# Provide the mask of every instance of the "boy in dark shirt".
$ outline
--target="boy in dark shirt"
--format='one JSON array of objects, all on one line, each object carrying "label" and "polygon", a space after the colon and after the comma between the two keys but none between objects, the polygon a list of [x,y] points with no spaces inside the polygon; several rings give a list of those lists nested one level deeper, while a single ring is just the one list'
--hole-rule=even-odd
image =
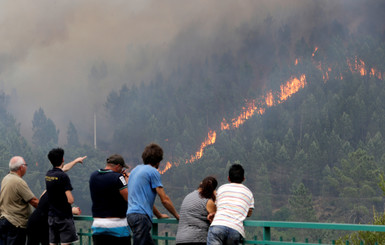
[{"label": "boy in dark shirt", "polygon": [[[64,150],[60,148],[54,148],[48,154],[48,158],[53,166],[53,169],[48,171],[45,178],[46,182],[46,188],[48,197],[49,209],[48,215],[49,231],[49,238],[50,244],[70,244],[77,241],[78,239],[73,219],[71,205],[75,202],[71,191],[73,190],[70,180],[67,174],[63,172],[62,168],[64,163]],[[74,161],[82,163],[86,156],[75,159]]]}]

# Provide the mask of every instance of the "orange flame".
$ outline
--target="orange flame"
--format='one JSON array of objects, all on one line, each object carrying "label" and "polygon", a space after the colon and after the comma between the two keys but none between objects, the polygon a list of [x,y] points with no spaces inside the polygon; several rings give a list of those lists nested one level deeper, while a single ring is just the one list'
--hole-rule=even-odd
[{"label": "orange flame", "polygon": [[[272,91],[268,91],[264,97],[260,101],[262,106],[258,107],[256,100],[246,101],[246,106],[242,108],[240,115],[232,119],[230,124],[223,118],[221,125],[221,130],[228,130],[232,128],[237,128],[256,113],[261,115],[265,113],[266,108],[279,104],[286,100],[301,89],[304,88],[307,83],[305,74],[302,74],[299,78],[295,77],[290,78],[288,81],[280,86],[279,98],[275,99]],[[198,151],[188,159],[184,163],[191,163],[199,159],[203,156],[203,152],[206,147],[215,143],[216,139],[216,131],[210,130],[207,137],[204,142],[202,142]],[[365,64],[362,60],[355,57],[353,64],[348,58],[347,62],[349,67],[352,72],[359,72],[363,76],[367,75]],[[329,73],[333,69],[329,67],[326,71],[323,71],[321,61],[316,66],[319,70],[323,72],[323,78],[325,82],[329,79]],[[163,170],[157,170],[162,174],[169,170],[174,165],[178,167],[179,163],[173,163],[167,162]],[[382,73],[371,67],[369,74],[370,76],[374,76],[382,80]],[[315,47],[312,57],[314,57],[319,47]],[[299,59],[296,59],[294,64],[296,65],[299,63]],[[337,78],[342,80],[343,76],[340,74]]]},{"label": "orange flame", "polygon": [[[263,100],[266,108],[281,103],[286,100],[295,93],[302,89],[306,84],[306,78],[305,74],[301,74],[300,78],[294,77],[289,80],[285,83],[280,86],[280,93],[278,99],[274,99],[273,92],[268,90]],[[227,130],[237,128],[241,125],[247,120],[251,118],[255,113],[262,115],[265,111],[264,107],[258,107],[256,99],[250,101],[246,101],[246,106],[242,108],[240,115],[236,117],[231,120],[231,124],[227,123],[225,119],[222,120],[221,125],[221,130]],[[216,131],[210,130],[206,139],[202,143],[199,149],[195,154],[190,156],[190,159],[186,160],[185,163],[192,163],[199,159],[203,156],[203,152],[206,147],[215,143],[216,139]],[[172,163],[168,162],[163,170],[157,170],[162,174],[168,170],[174,165],[179,165],[179,163]]]},{"label": "orange flame", "polygon": [[318,50],[318,46],[317,48],[316,46],[312,54],[312,57],[314,57],[317,50]]},{"label": "orange flame", "polygon": [[285,100],[295,93],[299,91],[301,89],[306,85],[306,78],[305,74],[302,74],[299,79],[295,77],[288,81],[284,84],[280,86],[281,92],[280,97],[280,101],[284,101]]},{"label": "orange flame", "polygon": [[163,170],[158,170],[160,174],[163,174],[167,171],[172,167],[172,164],[169,162],[167,162],[166,165]]},{"label": "orange flame", "polygon": [[214,144],[216,140],[216,131],[210,130],[206,139],[202,143],[200,147],[199,151],[196,152],[194,156],[193,154],[190,158],[191,159],[186,160],[186,163],[191,163],[201,158],[203,154],[203,150],[208,146]]},{"label": "orange flame", "polygon": [[[191,163],[199,159],[203,156],[203,151],[206,147],[215,143],[216,139],[216,131],[210,130],[208,133],[208,135],[204,142],[202,142],[200,149],[194,154],[196,155],[191,155],[190,159],[186,160],[185,163]],[[175,163],[167,162],[165,167],[161,170],[157,169],[160,174],[164,174],[167,171],[174,165],[179,165],[179,163]]]},{"label": "orange flame", "polygon": [[273,94],[270,90],[266,95],[265,102],[267,107],[270,107],[274,105],[274,99]]}]

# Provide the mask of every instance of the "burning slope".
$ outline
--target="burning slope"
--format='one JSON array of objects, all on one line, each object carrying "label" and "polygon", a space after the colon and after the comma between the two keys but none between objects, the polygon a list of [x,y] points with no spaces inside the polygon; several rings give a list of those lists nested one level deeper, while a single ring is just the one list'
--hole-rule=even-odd
[{"label": "burning slope", "polygon": [[[254,99],[250,101],[245,101],[245,105],[238,116],[232,119],[229,124],[224,118],[221,123],[220,130],[223,131],[237,128],[256,113],[260,115],[264,114],[265,109],[277,105],[283,102],[303,88],[304,88],[307,83],[305,74],[301,74],[300,77],[291,77],[290,79],[280,86],[280,90],[275,98],[273,91],[268,91],[265,96],[258,99]],[[351,72],[357,72],[362,76],[368,75],[380,79],[383,77],[382,73],[374,68],[367,70],[364,61],[355,57],[353,61],[347,60],[348,66]],[[216,140],[216,131],[210,130],[206,139],[202,142],[198,151],[188,159],[184,163],[192,163],[202,157],[204,149],[208,146],[214,144]],[[323,70],[321,62],[314,64],[318,69],[323,72],[323,79],[325,83],[329,80],[329,74],[333,69],[329,67]],[[162,175],[173,166],[179,165],[179,162],[175,163],[167,162],[163,170],[158,170]],[[315,47],[312,57],[314,57],[319,47]],[[295,65],[298,65],[299,59],[295,59]],[[341,73],[337,78],[342,80],[343,78]]]},{"label": "burning slope", "polygon": [[[247,120],[251,118],[255,113],[262,115],[265,111],[266,108],[279,104],[288,99],[292,95],[297,92],[301,89],[306,85],[306,77],[303,73],[300,78],[294,77],[289,80],[285,83],[281,85],[278,98],[274,98],[272,90],[268,92],[265,96],[258,100],[246,101],[246,106],[242,108],[240,115],[232,119],[230,125],[224,118],[221,124],[221,131],[226,130],[237,128],[241,125]],[[202,157],[204,149],[208,146],[214,144],[216,140],[216,131],[210,130],[207,137],[201,144],[200,148],[195,154],[190,156],[191,157],[184,162],[187,163],[192,163]],[[158,171],[162,174],[168,170],[174,165],[179,165],[179,163],[175,163],[167,162],[165,168]]]}]

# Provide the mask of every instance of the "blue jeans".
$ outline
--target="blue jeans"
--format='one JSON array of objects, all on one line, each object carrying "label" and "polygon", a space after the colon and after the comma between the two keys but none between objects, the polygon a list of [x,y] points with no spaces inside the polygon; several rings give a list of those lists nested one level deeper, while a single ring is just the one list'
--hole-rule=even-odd
[{"label": "blue jeans", "polygon": [[139,214],[133,213],[127,215],[127,220],[128,224],[130,227],[133,234],[133,245],[148,245],[155,244],[151,236],[150,231],[152,227],[152,223],[150,218],[145,214]]},{"label": "blue jeans", "polygon": [[0,219],[0,245],[25,245],[26,239],[26,229],[16,227],[10,223],[7,219],[3,217],[3,218]]},{"label": "blue jeans", "polygon": [[223,245],[221,244],[230,245],[238,245],[241,241],[242,237],[240,233],[237,231],[231,228],[224,226],[210,226],[208,233],[207,241],[207,245]]}]

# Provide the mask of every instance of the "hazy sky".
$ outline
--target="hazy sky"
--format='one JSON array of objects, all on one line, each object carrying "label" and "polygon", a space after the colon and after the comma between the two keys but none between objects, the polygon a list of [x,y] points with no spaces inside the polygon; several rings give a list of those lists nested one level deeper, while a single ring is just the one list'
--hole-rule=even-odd
[{"label": "hazy sky", "polygon": [[[319,3],[332,3],[335,1],[316,1],[311,3],[307,0],[284,1],[272,0],[163,0],[56,0],[1,0],[0,5],[0,89],[12,96],[10,111],[21,124],[23,134],[29,138],[32,125],[33,113],[41,106],[48,117],[52,119],[61,132],[59,136],[61,142],[66,139],[66,128],[70,119],[79,131],[92,133],[94,110],[100,118],[105,117],[102,106],[111,90],[119,90],[122,85],[149,81],[157,71],[167,74],[181,59],[185,61],[220,46],[237,47],[239,41],[233,31],[245,22],[265,19],[268,13],[274,13],[274,18],[283,18],[302,7],[303,18],[313,19]],[[305,31],[307,22],[301,22]],[[331,10],[337,10],[333,5]]]}]

